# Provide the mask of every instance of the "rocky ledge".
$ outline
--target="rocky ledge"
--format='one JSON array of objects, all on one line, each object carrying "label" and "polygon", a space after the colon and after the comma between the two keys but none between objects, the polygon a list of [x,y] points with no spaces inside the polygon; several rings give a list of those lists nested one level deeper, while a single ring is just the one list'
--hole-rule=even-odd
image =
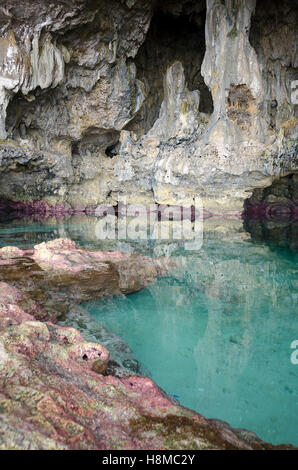
[{"label": "rocky ledge", "polygon": [[82,298],[93,298],[112,293],[127,293],[141,289],[174,266],[165,259],[154,260],[144,257],[127,255],[116,252],[92,252],[78,248],[70,240],[60,239],[38,245],[31,250],[21,250],[15,247],[7,247],[0,250],[0,448],[5,449],[270,449],[280,448],[291,449],[291,445],[275,446],[265,443],[252,433],[244,430],[233,429],[226,423],[215,420],[208,420],[199,414],[173,403],[161,389],[149,378],[131,374],[123,377],[115,376],[109,352],[101,343],[88,341],[74,328],[54,324],[63,309],[66,317],[71,305]]},{"label": "rocky ledge", "polygon": [[115,251],[104,252],[100,251],[89,251],[76,247],[75,243],[68,239],[57,239],[50,242],[40,244],[31,249],[23,250],[16,247],[7,247],[0,249],[0,302],[17,304],[28,314],[33,315],[36,320],[58,322],[65,326],[74,327],[83,333],[85,339],[101,343],[109,348],[111,358],[108,369],[119,376],[135,373],[142,375],[149,375],[148,371],[139,362],[127,344],[120,338],[95,322],[87,311],[77,304],[83,301],[96,299],[105,295],[124,294],[135,292],[149,285],[157,277],[165,274],[175,264],[163,258],[153,259],[144,256],[125,254]]},{"label": "rocky ledge", "polygon": [[[0,250],[0,281],[8,281],[10,285],[22,290],[22,302],[27,305],[27,313],[32,314],[39,320],[47,319],[56,320],[58,316],[66,312],[70,304],[95,299],[105,295],[120,294],[127,294],[138,291],[146,287],[157,277],[166,274],[174,262],[164,258],[152,259],[138,255],[115,252],[89,251],[77,247],[73,241],[66,239],[58,239],[37,245],[32,249],[22,250],[16,247],[5,247]],[[4,293],[4,300],[10,294]]]}]

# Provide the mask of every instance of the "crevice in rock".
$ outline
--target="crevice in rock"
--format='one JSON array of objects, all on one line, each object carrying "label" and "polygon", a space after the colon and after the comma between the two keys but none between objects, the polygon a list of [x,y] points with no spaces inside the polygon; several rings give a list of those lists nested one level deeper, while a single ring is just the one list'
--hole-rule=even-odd
[{"label": "crevice in rock", "polygon": [[146,85],[147,97],[141,109],[135,117],[125,128],[141,135],[147,133],[152,127],[158,117],[164,94],[163,82],[167,70],[174,62],[179,61],[183,64],[187,87],[190,91],[199,90],[200,94],[200,104],[199,111],[210,115],[213,111],[213,103],[211,94],[201,74],[201,67],[205,52],[205,31],[206,9],[205,2],[199,2],[200,6],[188,1],[188,8],[183,8],[180,2],[158,2],[147,36],[135,59],[137,70],[137,77]]},{"label": "crevice in rock", "polygon": [[293,204],[298,203],[298,173],[293,173],[275,180],[271,185],[265,188],[256,188],[253,192],[252,196],[245,201],[245,208],[249,208],[251,206],[258,206],[261,204],[270,205],[277,204],[280,206],[284,206]]},{"label": "crevice in rock", "polygon": [[108,146],[105,151],[106,156],[112,158],[118,154],[119,154],[120,146],[120,141],[118,140],[117,142],[113,144]]},{"label": "crevice in rock", "polygon": [[272,130],[277,131],[283,128],[286,137],[290,137],[295,131],[295,123],[293,118],[297,118],[298,114],[298,105],[293,103],[291,96],[292,82],[298,79],[298,66],[296,50],[296,34],[298,7],[290,0],[257,0],[255,12],[251,20],[251,24],[249,40],[256,52],[262,75],[264,94],[264,105],[263,113]]},{"label": "crevice in rock", "polygon": [[81,157],[88,156],[96,156],[98,157],[102,155],[113,156],[117,153],[118,146],[119,142],[119,132],[112,129],[108,130],[104,129],[90,128],[84,135],[82,139],[78,141],[74,141],[72,144],[72,155],[80,155]]},{"label": "crevice in rock", "polygon": [[252,196],[245,201],[244,210],[244,227],[251,235],[254,242],[265,242],[271,245],[297,250],[298,218],[298,173],[293,173],[274,181],[271,186],[264,188],[258,188],[254,190]]},{"label": "crevice in rock", "polygon": [[[66,135],[67,113],[65,109],[61,112],[62,107],[61,103],[61,93],[59,87],[54,89],[50,88],[44,89],[38,87],[30,93],[25,95],[20,91],[12,97],[7,107],[5,124],[8,137],[14,140],[17,144],[20,143],[20,139],[24,139],[38,150],[56,151],[51,141],[53,139],[61,139]],[[49,118],[46,118],[45,113],[50,109],[53,120],[56,124],[52,127]],[[63,118],[64,127],[59,125],[58,117]],[[40,121],[44,122],[40,127]]]},{"label": "crevice in rock", "polygon": [[30,104],[29,102],[25,100],[23,94],[19,91],[8,104],[6,112],[5,126],[8,138],[25,138],[26,134],[26,126],[23,120],[24,115],[25,111],[29,108]]}]

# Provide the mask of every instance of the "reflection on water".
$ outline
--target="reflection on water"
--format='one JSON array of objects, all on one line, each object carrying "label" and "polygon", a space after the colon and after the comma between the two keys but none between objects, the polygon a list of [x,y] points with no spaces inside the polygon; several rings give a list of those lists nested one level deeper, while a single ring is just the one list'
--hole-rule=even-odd
[{"label": "reflection on water", "polygon": [[96,222],[92,217],[74,217],[66,222],[49,221],[41,223],[18,221],[0,225],[0,245],[10,244],[29,245],[59,236],[69,237],[86,246],[96,248],[114,248],[141,252],[153,255],[169,253],[179,261],[179,268],[170,276],[160,279],[144,291],[125,297],[116,297],[88,303],[87,307],[95,319],[127,341],[139,359],[150,371],[156,382],[169,393],[178,396],[181,404],[197,410],[206,416],[225,420],[235,427],[243,427],[254,431],[264,439],[273,443],[288,442],[298,445],[298,366],[291,363],[291,342],[298,338],[297,285],[297,254],[292,243],[273,243],[272,237],[267,244],[260,237],[257,243],[244,231],[240,220],[223,220],[216,218],[205,222],[204,243],[199,252],[183,251],[183,244],[144,242],[101,242],[96,240],[94,226]]},{"label": "reflection on water", "polygon": [[244,227],[251,235],[253,241],[257,243],[265,243],[271,246],[272,249],[283,249],[290,250],[294,252],[298,252],[298,222],[297,218],[294,219],[282,217],[277,220],[263,219],[265,220],[249,219],[245,220]]},{"label": "reflection on water", "polygon": [[291,342],[298,336],[297,293],[296,267],[291,257],[279,256],[266,248],[254,246],[246,242],[223,242],[219,238],[206,240],[201,253],[183,254],[179,257],[180,267],[175,275],[158,281],[144,291],[125,298],[114,298],[88,304],[88,309],[97,320],[124,338],[131,346],[139,359],[148,367],[157,383],[169,393],[178,395],[182,404],[197,410],[208,417],[216,417],[227,421],[233,426],[247,428],[256,432],[264,439],[275,443],[286,442],[298,444],[298,367],[291,363]]}]

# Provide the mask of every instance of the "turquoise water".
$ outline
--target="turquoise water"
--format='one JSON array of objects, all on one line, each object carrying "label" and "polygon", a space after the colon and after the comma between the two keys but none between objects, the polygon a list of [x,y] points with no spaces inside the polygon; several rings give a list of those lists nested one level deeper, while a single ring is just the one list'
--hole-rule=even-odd
[{"label": "turquoise water", "polygon": [[150,243],[114,243],[107,245],[96,240],[90,218],[80,220],[76,218],[67,222],[26,223],[18,221],[0,225],[0,245],[10,244],[25,246],[60,236],[69,236],[81,244],[93,248],[115,248],[132,251],[137,251],[154,256],[170,251],[179,266],[171,275],[159,279],[144,291],[125,297],[112,297],[84,305],[98,322],[122,337],[130,346],[140,361],[150,370],[152,378],[168,393],[177,397],[182,405],[196,410],[207,417],[225,420],[233,426],[252,430],[265,440],[274,443],[290,443],[298,445],[298,366],[291,363],[291,343],[298,338],[298,301],[297,253],[277,246],[269,246],[265,242],[256,244],[238,227],[219,233],[205,231],[203,247],[197,252],[183,250],[183,245]]},{"label": "turquoise water", "polygon": [[289,442],[298,445],[298,366],[291,363],[291,342],[298,338],[297,279],[296,264],[292,254],[273,252],[265,247],[255,247],[248,243],[229,243],[217,239],[205,240],[201,253],[183,254],[175,258],[182,264],[176,275],[160,279],[153,285],[141,292],[125,297],[116,297],[88,304],[87,308],[96,320],[125,339],[129,344],[138,358],[151,371],[152,377],[167,393],[177,396],[182,405],[196,410],[207,417],[225,420],[235,427],[247,428],[255,432],[263,439],[273,443]]}]

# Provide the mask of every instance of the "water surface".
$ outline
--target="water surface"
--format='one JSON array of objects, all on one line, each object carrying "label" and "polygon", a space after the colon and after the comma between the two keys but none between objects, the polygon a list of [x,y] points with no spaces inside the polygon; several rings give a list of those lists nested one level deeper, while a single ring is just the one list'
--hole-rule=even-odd
[{"label": "water surface", "polygon": [[273,443],[292,443],[298,445],[298,366],[291,363],[291,343],[298,338],[297,279],[297,253],[285,243],[268,244],[260,239],[257,244],[244,232],[241,224],[226,226],[205,231],[203,247],[197,251],[184,251],[183,244],[150,242],[99,242],[94,235],[94,220],[73,218],[66,222],[49,221],[36,223],[17,221],[2,225],[0,229],[0,244],[14,244],[25,246],[60,236],[69,236],[88,248],[114,248],[141,252],[151,256],[168,253],[178,261],[178,269],[170,275],[159,279],[144,291],[125,297],[114,297],[84,304],[95,319],[120,336],[128,343],[138,358],[150,371],[153,379],[168,393],[178,397],[182,405],[195,409],[207,417],[225,420],[235,427],[247,428],[255,432],[262,438]]}]

